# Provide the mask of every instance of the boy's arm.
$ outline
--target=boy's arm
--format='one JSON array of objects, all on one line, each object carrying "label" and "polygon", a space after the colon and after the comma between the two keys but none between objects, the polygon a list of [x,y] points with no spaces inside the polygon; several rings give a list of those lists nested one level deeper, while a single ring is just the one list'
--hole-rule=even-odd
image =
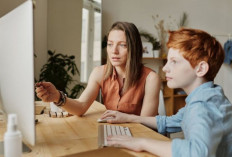
[{"label": "boy's arm", "polygon": [[170,141],[163,141],[151,139],[145,139],[143,143],[144,144],[141,144],[143,148],[143,151],[146,151],[159,156],[166,157],[172,157],[172,142]]},{"label": "boy's arm", "polygon": [[128,122],[133,122],[140,123],[148,127],[153,129],[157,129],[159,133],[163,133],[163,134],[167,132],[177,132],[181,131],[181,123],[183,118],[184,108],[183,108],[179,110],[177,114],[169,117],[167,116],[163,116],[149,117],[145,117],[133,115],[127,115],[128,117],[129,118],[125,121]]},{"label": "boy's arm", "polygon": [[107,138],[107,142],[109,146],[112,146],[126,148],[137,152],[146,151],[159,156],[166,157],[171,157],[172,155],[171,141],[163,141],[151,139],[145,138],[137,138],[126,136],[112,136]]},{"label": "boy's arm", "polygon": [[156,117],[145,117],[133,115],[130,115],[128,113],[128,116],[130,116],[130,119],[127,121],[130,122],[140,123],[148,127],[153,129],[157,129],[157,126]]},{"label": "boy's arm", "polygon": [[129,122],[140,123],[150,128],[154,129],[158,129],[158,132],[162,133],[171,132],[176,132],[181,131],[180,124],[182,120],[183,114],[183,110],[185,109],[181,109],[176,115],[169,117],[165,116],[147,117],[140,116],[129,114],[124,113],[117,111],[107,110],[101,117],[101,119],[106,119],[107,117],[111,117],[111,119],[108,119],[107,122],[110,123],[125,123]]},{"label": "boy's arm", "polygon": [[185,108],[180,109],[178,112],[176,112],[178,113],[172,116],[156,116],[157,129],[159,133],[160,133],[164,134],[168,132],[169,133],[178,132],[182,131],[181,127],[181,123],[183,118],[183,115]]},{"label": "boy's arm", "polygon": [[221,121],[222,121],[220,112],[216,109],[212,107],[207,106],[203,103],[201,102],[197,102],[193,104],[191,104],[191,110],[186,110],[185,114],[185,118],[183,120],[183,130],[185,135],[185,139],[181,140],[182,139],[174,139],[172,142],[172,150],[173,156],[183,157],[188,156],[199,156],[197,157],[206,156],[212,156],[217,148],[222,139],[223,131],[222,127],[218,127],[221,125]]}]

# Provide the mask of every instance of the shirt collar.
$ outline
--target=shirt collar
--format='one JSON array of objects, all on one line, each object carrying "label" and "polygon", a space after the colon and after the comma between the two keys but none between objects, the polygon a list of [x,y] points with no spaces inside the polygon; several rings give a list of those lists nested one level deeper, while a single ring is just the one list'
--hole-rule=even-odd
[{"label": "shirt collar", "polygon": [[[113,67],[113,71],[111,81],[112,79],[112,81],[117,79],[118,76],[116,71],[115,67]],[[123,77],[123,80],[125,80],[125,77]]]},{"label": "shirt collar", "polygon": [[117,73],[115,69],[115,67],[113,67],[113,72],[111,80],[112,79],[113,80],[117,79]]},{"label": "shirt collar", "polygon": [[195,89],[189,94],[185,100],[185,101],[187,105],[190,101],[192,97],[195,97],[193,96],[201,90],[207,87],[212,87],[213,85],[213,81],[209,81],[209,82],[204,83]]}]

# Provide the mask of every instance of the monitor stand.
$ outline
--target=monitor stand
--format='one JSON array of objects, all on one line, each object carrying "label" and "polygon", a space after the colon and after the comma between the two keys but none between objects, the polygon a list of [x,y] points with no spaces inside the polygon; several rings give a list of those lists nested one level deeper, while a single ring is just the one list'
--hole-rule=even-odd
[{"label": "monitor stand", "polygon": [[[22,143],[23,149],[22,147],[23,150],[22,151],[23,153],[27,153],[31,152],[31,150],[26,144]],[[0,155],[4,155],[4,142],[2,141],[0,141]]]}]

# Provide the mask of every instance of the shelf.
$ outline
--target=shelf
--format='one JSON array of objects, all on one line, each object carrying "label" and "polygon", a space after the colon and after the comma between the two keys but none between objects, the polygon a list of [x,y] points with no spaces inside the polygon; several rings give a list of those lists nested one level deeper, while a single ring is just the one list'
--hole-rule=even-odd
[{"label": "shelf", "polygon": [[172,96],[170,95],[165,95],[162,97],[166,98],[170,98]]},{"label": "shelf", "polygon": [[185,94],[177,94],[179,95],[174,95],[174,97],[187,97],[187,95]]},{"label": "shelf", "polygon": [[166,60],[166,58],[160,58],[162,57],[157,58],[151,57],[143,57],[143,59],[147,59],[160,60]]},{"label": "shelf", "polygon": [[[187,95],[185,94],[182,94],[178,95],[173,95],[175,97],[187,97]],[[164,95],[163,97],[166,98],[172,97],[172,95]]]}]

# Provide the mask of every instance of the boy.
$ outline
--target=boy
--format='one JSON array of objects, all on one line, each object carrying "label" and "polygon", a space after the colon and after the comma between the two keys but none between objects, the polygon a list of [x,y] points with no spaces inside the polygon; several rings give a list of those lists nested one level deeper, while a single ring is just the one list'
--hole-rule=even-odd
[{"label": "boy", "polygon": [[183,131],[186,139],[175,139],[171,141],[162,141],[151,139],[128,137],[124,136],[108,137],[108,141],[109,145],[127,148],[136,151],[147,151],[160,156],[187,157],[232,157],[232,106],[224,94],[222,88],[219,86],[212,83],[223,62],[224,58],[224,52],[219,42],[213,37],[204,31],[193,29],[182,29],[169,32],[170,36],[167,45],[169,49],[167,64],[163,67],[163,71],[166,72],[167,85],[171,88],[181,88],[189,95],[186,99],[186,106],[180,110],[177,114],[170,117],[165,116],[147,117],[140,117],[115,111],[107,111],[103,114],[102,119],[112,115],[115,118],[107,121],[111,123],[138,122],[156,130],[161,133]]}]

